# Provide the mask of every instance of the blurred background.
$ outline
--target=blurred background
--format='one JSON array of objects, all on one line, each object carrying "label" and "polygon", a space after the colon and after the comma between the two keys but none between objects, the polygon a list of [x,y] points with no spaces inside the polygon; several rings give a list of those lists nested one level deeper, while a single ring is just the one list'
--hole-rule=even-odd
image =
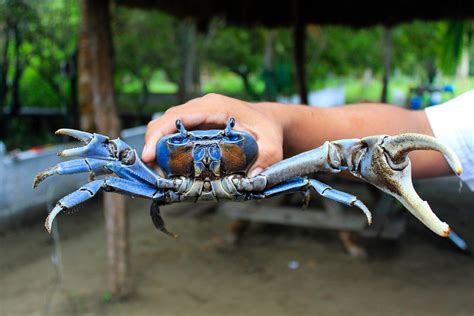
[{"label": "blurred background", "polygon": [[[231,24],[217,14],[201,26],[190,18],[182,20],[152,7],[132,8],[120,2],[113,4],[110,14],[114,60],[114,81],[117,108],[123,127],[131,127],[148,122],[152,114],[166,109],[196,96],[211,92],[221,93],[252,101],[269,100],[300,102],[295,71],[294,44],[294,30],[275,16],[275,28],[256,26],[239,27]],[[421,107],[440,102],[474,87],[471,37],[473,29],[472,21],[414,21],[401,23],[389,28],[378,25],[358,28],[328,25],[308,24],[305,29],[306,34],[304,72],[309,104],[326,106],[365,101],[379,101],[383,99],[392,104]],[[0,76],[1,138],[8,151],[57,142],[51,131],[63,126],[79,127],[80,115],[87,116],[87,111],[80,109],[78,97],[78,63],[80,12],[79,1],[5,1],[1,5],[1,53]],[[429,86],[440,89],[440,93],[434,96],[414,91]],[[358,27],[361,22],[348,20]],[[384,81],[384,68],[389,79]]]},{"label": "blurred background", "polygon": [[[87,174],[54,179],[33,192],[30,185],[36,173],[60,161],[54,154],[70,141],[54,135],[57,128],[68,127],[122,137],[140,151],[146,123],[170,107],[207,93],[218,93],[250,101],[273,101],[329,107],[358,102],[385,102],[407,108],[420,109],[442,103],[474,87],[474,8],[470,5],[426,1],[396,4],[284,2],[280,4],[244,2],[120,0],[113,1],[73,0],[0,0],[0,245],[0,315],[219,315],[368,314],[473,315],[474,273],[472,258],[461,253],[451,242],[437,237],[404,213],[393,200],[362,185],[335,181],[348,192],[361,194],[381,214],[383,225],[369,231],[359,216],[343,207],[316,201],[310,206],[317,218],[300,216],[300,203],[291,197],[261,205],[233,206],[172,206],[165,208],[169,225],[184,236],[176,242],[155,231],[148,217],[149,201],[117,200],[115,209],[105,201],[105,220],[100,198],[86,204],[79,213],[60,218],[51,238],[42,227],[43,220],[59,198],[87,182]],[[469,244],[474,242],[472,206],[473,195],[454,178],[418,181],[417,190]],[[257,218],[245,214],[247,210],[267,207],[281,215]],[[326,224],[334,217],[347,224]]]}]

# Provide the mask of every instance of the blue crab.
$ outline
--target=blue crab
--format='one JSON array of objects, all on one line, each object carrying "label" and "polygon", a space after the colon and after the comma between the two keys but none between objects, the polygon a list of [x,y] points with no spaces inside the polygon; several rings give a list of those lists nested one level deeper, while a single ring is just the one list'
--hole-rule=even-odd
[{"label": "blue crab", "polygon": [[[166,229],[159,207],[166,204],[185,201],[191,202],[228,200],[239,201],[268,198],[275,195],[313,189],[323,197],[358,208],[366,215],[369,225],[372,219],[369,209],[355,196],[335,189],[307,175],[319,172],[337,173],[345,170],[398,199],[410,212],[435,233],[446,237],[450,235],[450,227],[435,215],[426,201],[422,200],[414,190],[411,179],[411,167],[408,152],[415,150],[435,150],[444,154],[449,160],[454,171],[459,175],[462,170],[460,162],[452,150],[433,137],[412,133],[393,136],[384,135],[367,137],[360,139],[347,139],[325,142],[322,146],[281,161],[269,167],[254,177],[249,177],[245,174],[258,155],[258,147],[255,139],[246,132],[233,129],[235,122],[231,117],[224,130],[203,130],[187,131],[179,119],[175,122],[178,133],[166,136],[159,141],[156,148],[156,162],[163,172],[163,177],[143,163],[135,149],[119,139],[110,140],[107,136],[69,129],[60,129],[56,133],[73,137],[83,142],[85,146],[61,151],[58,155],[64,157],[76,156],[82,158],[63,162],[38,174],[33,183],[34,188],[46,178],[55,174],[64,175],[83,172],[91,174],[91,181],[60,200],[46,219],[45,226],[49,232],[55,217],[62,211],[73,207],[93,197],[101,190],[152,199],[150,212],[151,218],[156,228],[172,236],[177,237]],[[115,175],[97,179],[100,175]]]}]

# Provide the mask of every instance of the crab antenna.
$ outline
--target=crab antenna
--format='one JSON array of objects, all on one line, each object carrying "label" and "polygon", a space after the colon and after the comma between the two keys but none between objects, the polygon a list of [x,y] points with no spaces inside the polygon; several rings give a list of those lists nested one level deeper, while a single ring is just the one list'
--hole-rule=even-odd
[{"label": "crab antenna", "polygon": [[186,137],[188,135],[188,131],[185,128],[180,119],[177,119],[175,123],[177,129],[180,133],[182,137]]},{"label": "crab antenna", "polygon": [[226,135],[226,136],[230,134],[232,129],[235,125],[235,121],[234,117],[230,117],[227,123],[226,127],[224,131],[224,135]]}]

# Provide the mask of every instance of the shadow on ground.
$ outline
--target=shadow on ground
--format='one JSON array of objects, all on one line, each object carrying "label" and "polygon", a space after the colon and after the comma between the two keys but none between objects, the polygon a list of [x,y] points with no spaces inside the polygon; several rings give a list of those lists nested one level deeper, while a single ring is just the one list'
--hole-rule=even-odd
[{"label": "shadow on ground", "polygon": [[[474,315],[474,259],[456,252],[446,240],[434,235],[418,222],[410,218],[408,232],[396,243],[368,240],[364,241],[369,253],[369,259],[355,260],[346,255],[335,233],[278,226],[252,225],[237,248],[228,246],[225,241],[230,219],[221,213],[200,218],[172,217],[169,213],[193,204],[184,204],[165,207],[165,214],[169,228],[183,236],[177,241],[155,230],[148,216],[149,201],[135,199],[127,201],[131,219],[131,296],[123,302],[110,302],[107,290],[107,275],[103,218],[99,199],[86,205],[78,213],[59,217],[62,263],[60,271],[52,264],[53,242],[40,223],[9,232],[0,237],[1,251],[0,264],[1,272],[0,315],[308,315],[442,315]],[[418,189],[442,218],[449,223],[474,246],[474,230],[473,193],[465,192],[459,195],[457,181],[445,180],[436,182],[424,181],[418,183]],[[299,264],[295,270],[288,267],[290,260]]]}]

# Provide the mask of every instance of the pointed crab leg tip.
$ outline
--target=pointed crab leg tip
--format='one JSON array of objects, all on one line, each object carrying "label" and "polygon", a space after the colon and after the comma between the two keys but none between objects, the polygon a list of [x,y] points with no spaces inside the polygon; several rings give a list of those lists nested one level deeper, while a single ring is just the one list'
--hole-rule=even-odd
[{"label": "pointed crab leg tip", "polygon": [[44,171],[37,174],[34,179],[32,186],[33,190],[34,189],[44,180],[49,176],[52,174],[49,174],[46,172],[52,169],[48,169]]},{"label": "pointed crab leg tip", "polygon": [[50,216],[48,216],[45,221],[45,224],[44,225],[48,233],[51,234],[51,224],[53,223],[50,223]]},{"label": "pointed crab leg tip", "polygon": [[175,239],[177,239],[181,237],[177,234],[173,233],[169,231],[164,227],[160,229],[162,230],[161,231],[167,235]]},{"label": "pointed crab leg tip", "polygon": [[60,205],[56,205],[51,212],[50,212],[45,221],[45,227],[49,234],[50,232],[51,234],[51,230],[53,222],[55,218],[59,213],[65,209],[66,208]]},{"label": "pointed crab leg tip", "polygon": [[361,210],[362,210],[364,214],[365,214],[367,219],[368,225],[371,225],[372,223],[372,215],[370,211],[360,200],[357,200],[353,202],[352,205],[357,207]]}]

